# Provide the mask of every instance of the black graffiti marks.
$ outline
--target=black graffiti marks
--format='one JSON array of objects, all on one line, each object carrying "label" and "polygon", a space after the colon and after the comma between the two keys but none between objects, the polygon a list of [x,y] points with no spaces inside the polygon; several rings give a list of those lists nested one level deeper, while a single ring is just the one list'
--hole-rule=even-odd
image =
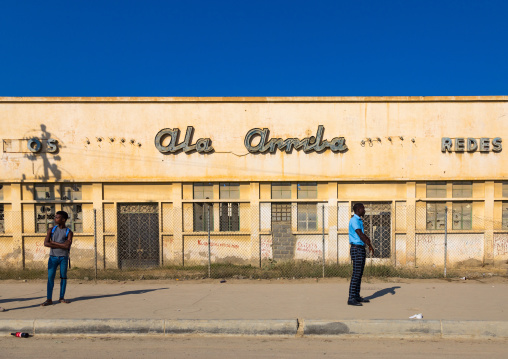
[{"label": "black graffiti marks", "polygon": [[[184,140],[182,143],[178,143],[179,139],[180,131],[178,128],[171,129],[167,128],[158,132],[155,138],[155,147],[162,153],[170,153],[174,154],[182,151],[186,153],[190,153],[196,151],[199,153],[209,153],[214,151],[214,149],[209,138],[201,138],[197,140],[195,144],[192,144],[192,139],[194,131],[194,126],[188,126],[186,132]],[[169,144],[166,146],[163,145],[164,140],[169,136],[171,138]]]},{"label": "black graffiti marks", "polygon": [[[319,153],[324,151],[329,148],[333,152],[346,152],[348,148],[343,137],[334,137],[331,141],[323,140],[324,132],[324,126],[320,125],[319,124],[316,136],[307,137],[301,140],[297,138],[290,138],[284,140],[280,138],[273,138],[268,140],[269,134],[269,129],[265,128],[264,129],[256,128],[249,130],[245,136],[244,145],[250,153],[275,153],[277,149],[284,151],[287,153],[291,153],[293,148],[296,150],[302,150],[306,153],[314,151]],[[256,145],[252,145],[253,140],[257,137],[260,137],[259,141]]]}]

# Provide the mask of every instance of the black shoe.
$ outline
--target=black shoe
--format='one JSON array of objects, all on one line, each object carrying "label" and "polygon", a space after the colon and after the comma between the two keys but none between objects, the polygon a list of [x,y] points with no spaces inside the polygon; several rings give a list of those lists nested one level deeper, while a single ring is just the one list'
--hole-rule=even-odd
[{"label": "black shoe", "polygon": [[356,298],[355,298],[357,302],[364,303],[368,303],[371,301],[362,297],[358,297]]},{"label": "black shoe", "polygon": [[347,303],[348,305],[357,306],[362,306],[362,304],[360,302],[355,299],[349,299]]}]

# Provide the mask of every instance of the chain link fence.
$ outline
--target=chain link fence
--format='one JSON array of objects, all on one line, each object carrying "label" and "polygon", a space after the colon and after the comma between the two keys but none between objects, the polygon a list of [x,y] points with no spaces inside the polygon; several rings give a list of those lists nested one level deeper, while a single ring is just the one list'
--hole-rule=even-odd
[{"label": "chain link fence", "polygon": [[[100,211],[83,205],[60,206],[71,215],[66,225],[75,232],[70,255],[71,266],[68,277],[86,280],[100,279],[223,278],[269,278],[350,277],[352,269],[349,251],[348,226],[354,202],[314,203],[268,202],[264,203],[204,202],[194,201],[177,208],[170,203],[122,203],[107,205]],[[371,238],[375,251],[368,254],[365,276],[398,277],[434,277],[480,275],[487,273],[506,274],[506,264],[508,260],[508,228],[502,222],[476,215],[466,206],[450,206],[425,203],[413,205],[397,202],[365,203],[366,213],[364,220],[365,233]],[[17,212],[2,209],[0,213],[0,279],[46,278],[49,250],[44,244],[46,233],[54,225],[55,205],[36,205],[25,211]]]}]

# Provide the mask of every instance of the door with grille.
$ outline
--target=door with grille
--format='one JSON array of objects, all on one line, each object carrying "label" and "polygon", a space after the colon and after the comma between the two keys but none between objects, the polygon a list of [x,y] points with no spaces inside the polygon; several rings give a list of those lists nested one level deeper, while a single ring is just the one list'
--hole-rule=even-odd
[{"label": "door with grille", "polygon": [[129,203],[127,204],[118,204],[118,259],[120,268],[159,266],[159,222],[158,205],[151,203]]},{"label": "door with grille", "polygon": [[373,258],[390,258],[391,254],[391,203],[381,203],[372,202],[364,204],[366,212],[363,220],[365,233],[371,240],[374,249]]}]

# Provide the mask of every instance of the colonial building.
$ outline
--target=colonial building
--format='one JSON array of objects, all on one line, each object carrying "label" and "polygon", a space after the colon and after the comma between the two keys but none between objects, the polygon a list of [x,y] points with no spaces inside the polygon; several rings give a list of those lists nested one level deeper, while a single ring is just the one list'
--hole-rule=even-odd
[{"label": "colonial building", "polygon": [[436,265],[443,265],[443,236],[446,228],[450,262],[474,259],[485,263],[508,260],[508,186],[503,182],[508,174],[508,158],[503,148],[503,139],[508,138],[508,97],[492,97],[407,97],[205,98],[0,98],[0,132],[2,140],[0,167],[0,264],[15,266],[43,265],[48,251],[41,244],[57,210],[64,210],[72,215],[68,223],[76,235],[73,251],[77,263],[87,267],[96,250],[101,269],[140,265],[177,265],[204,260],[210,231],[211,255],[226,261],[255,264],[264,259],[317,259],[324,257],[327,262],[348,262],[347,227],[354,201],[367,203],[366,229],[377,247],[373,257],[379,262],[413,266],[419,256]]}]

